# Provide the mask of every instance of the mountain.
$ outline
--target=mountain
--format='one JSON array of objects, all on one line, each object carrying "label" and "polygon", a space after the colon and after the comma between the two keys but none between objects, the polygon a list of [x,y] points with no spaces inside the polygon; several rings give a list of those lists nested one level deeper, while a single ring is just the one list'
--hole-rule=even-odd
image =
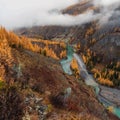
[{"label": "mountain", "polygon": [[[115,87],[119,88],[120,84],[120,39],[120,24],[119,22],[120,16],[119,14],[120,8],[119,4],[115,9],[111,10],[112,6],[110,6],[106,14],[104,13],[106,9],[102,6],[96,6],[94,5],[92,0],[86,0],[74,5],[68,7],[61,11],[62,14],[70,15],[72,16],[76,16],[80,14],[85,13],[92,10],[94,15],[104,14],[108,15],[107,14],[109,11],[111,16],[108,18],[104,18],[104,17],[99,20],[93,20],[87,23],[81,24],[83,25],[63,26],[34,26],[30,28],[22,28],[14,31],[19,35],[25,36],[29,37],[46,39],[60,41],[65,41],[74,46],[80,45],[80,49],[77,49],[77,53],[83,56],[83,59],[87,66],[90,72],[91,70],[92,72],[97,79],[98,77],[98,81],[102,84],[106,85],[107,83],[102,82],[101,78],[103,78],[103,81],[108,81],[105,79],[112,81],[114,87]],[[107,22],[101,24],[101,21],[105,21],[107,19]]]},{"label": "mountain", "polygon": [[[120,82],[120,25],[119,21],[120,15],[120,6],[118,5],[113,9],[114,5],[108,9],[101,5],[96,6],[93,0],[84,0],[74,5],[69,6],[62,10],[56,10],[49,11],[50,13],[55,12],[64,15],[69,15],[74,17],[91,12],[93,16],[97,16],[101,18],[97,19],[93,19],[86,22],[82,24],[67,26],[62,25],[62,26],[51,25],[47,26],[35,26],[27,28],[21,28],[14,30],[14,32],[8,31],[4,28],[0,27],[0,114],[0,120],[65,120],[69,119],[74,120],[116,120],[120,119],[111,113],[119,114],[119,111],[116,110],[120,107],[119,98]],[[91,84],[95,84],[91,86],[87,86]],[[102,14],[106,17],[101,17]]]},{"label": "mountain", "polygon": [[[80,120],[86,119],[93,120],[91,119],[100,120],[108,119],[111,120],[117,120],[117,118],[109,112],[105,110],[105,109],[98,101],[92,88],[85,85],[82,81],[78,81],[74,76],[70,76],[64,73],[60,64],[58,60],[58,57],[54,57],[55,53],[51,53],[49,48],[52,44],[54,49],[58,45],[60,50],[65,47],[63,43],[60,47],[61,42],[59,43],[55,41],[47,41],[47,44],[40,40],[40,41],[33,39],[23,37],[19,37],[12,32],[7,32],[4,28],[0,28],[0,56],[1,54],[0,61],[0,97],[1,101],[0,102],[0,110],[1,114],[0,119],[3,120],[19,120],[32,119],[30,120],[46,119],[50,120],[55,119],[62,119],[60,120],[69,119],[82,119]],[[41,49],[40,45],[44,45],[45,46]],[[35,40],[37,44],[34,44]],[[43,49],[47,47],[47,49]]]},{"label": "mountain", "polygon": [[[42,26],[44,27],[38,26],[34,26],[30,28],[22,28],[18,30],[16,30],[16,33],[19,35],[24,35],[29,37],[33,37],[47,39],[55,39],[59,40],[64,39],[64,40],[68,39],[71,44],[76,44],[80,42],[82,48],[81,48],[82,50],[88,48],[89,48],[97,53],[101,53],[105,58],[111,59],[115,59],[120,60],[120,45],[119,41],[120,35],[120,27],[119,18],[120,16],[118,15],[113,14],[112,17],[110,17],[108,22],[104,25],[99,25],[97,21],[88,22],[88,23],[81,25],[77,25],[68,27],[62,26]],[[94,12],[94,14],[99,13],[102,8],[103,7],[95,7],[93,4],[92,0],[90,0],[83,2],[81,4],[81,2],[75,5],[73,5],[61,11],[64,14],[68,14],[73,16],[77,16],[79,14],[84,13],[87,11],[93,10]],[[118,6],[118,9],[115,10],[118,12],[120,10]],[[98,47],[99,44],[99,49],[97,49]],[[104,54],[103,51],[106,51]],[[111,53],[111,56],[108,55]],[[111,49],[111,45],[113,45],[112,47]]]}]

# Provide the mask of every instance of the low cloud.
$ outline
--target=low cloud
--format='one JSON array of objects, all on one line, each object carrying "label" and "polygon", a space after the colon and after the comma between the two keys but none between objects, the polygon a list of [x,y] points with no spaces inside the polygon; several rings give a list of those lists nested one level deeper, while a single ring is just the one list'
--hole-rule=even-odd
[{"label": "low cloud", "polygon": [[[116,8],[117,8],[120,3],[120,1],[118,0],[111,1],[109,0],[93,0],[93,4],[96,6],[100,6],[101,8],[100,13],[95,14],[94,11],[91,10],[82,14],[80,14],[76,16],[71,16],[67,14],[62,15],[59,11],[73,4],[75,4],[83,0],[58,0],[60,1],[54,0],[12,0],[0,0],[0,24],[8,29],[10,29],[22,27],[30,27],[36,25],[42,26],[47,25],[60,25],[64,26],[79,25],[89,22],[93,20],[99,20],[100,25],[101,24],[105,24],[114,13]],[[120,14],[118,11],[114,14]]]},{"label": "low cloud", "polygon": [[94,0],[94,3],[97,5],[109,6],[117,3],[119,4],[120,2],[120,0]]},{"label": "low cloud", "polygon": [[[106,24],[107,23],[112,21],[120,21],[120,10],[118,11],[119,10],[115,10],[120,7],[120,0],[110,0],[112,1],[108,0],[104,0],[98,1],[99,0],[94,0],[93,4],[97,7],[98,7],[102,8],[100,10],[100,15],[101,13],[99,20],[99,24],[102,25]],[[112,18],[113,17],[115,18]],[[111,18],[113,19],[110,19]],[[117,20],[116,19],[117,17]]]}]

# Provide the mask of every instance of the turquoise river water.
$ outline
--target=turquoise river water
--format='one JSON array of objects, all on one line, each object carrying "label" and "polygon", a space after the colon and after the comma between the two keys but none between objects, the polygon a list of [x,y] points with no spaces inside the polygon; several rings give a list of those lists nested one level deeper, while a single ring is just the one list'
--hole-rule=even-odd
[{"label": "turquoise river water", "polygon": [[[92,86],[94,88],[99,101],[107,108],[112,106],[113,109],[112,111],[114,115],[115,114],[119,119],[120,117],[120,108],[118,108],[111,105],[113,104],[107,100],[106,99],[99,96],[100,88],[99,89],[99,84],[97,84],[92,76],[88,74],[87,70],[86,69],[85,65],[81,59],[81,58],[78,57],[77,54],[74,55],[74,51],[72,47],[69,45],[67,45],[67,59],[60,60],[62,61],[60,62],[65,73],[70,74],[68,75],[72,75],[72,72],[70,68],[70,64],[74,56],[78,62],[80,63],[79,65],[81,69],[82,70],[83,70],[84,75],[83,79],[84,78],[86,84]],[[90,84],[89,83],[90,80],[90,83],[92,83],[92,84]],[[91,78],[92,80],[92,82],[91,82]]]}]

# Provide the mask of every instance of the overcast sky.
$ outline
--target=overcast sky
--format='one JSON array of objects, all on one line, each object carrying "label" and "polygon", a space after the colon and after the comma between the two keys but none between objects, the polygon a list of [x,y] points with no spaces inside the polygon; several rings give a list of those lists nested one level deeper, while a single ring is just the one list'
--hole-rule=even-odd
[{"label": "overcast sky", "polygon": [[[9,29],[14,28],[31,26],[36,25],[68,25],[66,26],[77,24],[82,24],[88,22],[92,20],[100,17],[103,13],[102,13],[98,15],[94,15],[93,12],[93,11],[86,12],[88,13],[81,14],[75,17],[68,15],[63,15],[57,11],[61,10],[73,4],[78,3],[78,1],[82,1],[80,0],[0,0],[0,25],[1,25]],[[94,4],[97,5],[104,5],[105,8],[108,8],[109,5],[120,3],[120,0],[95,0]],[[110,13],[106,13],[107,18],[110,17],[112,11],[111,9]],[[108,10],[109,9],[105,10],[108,11]]]}]

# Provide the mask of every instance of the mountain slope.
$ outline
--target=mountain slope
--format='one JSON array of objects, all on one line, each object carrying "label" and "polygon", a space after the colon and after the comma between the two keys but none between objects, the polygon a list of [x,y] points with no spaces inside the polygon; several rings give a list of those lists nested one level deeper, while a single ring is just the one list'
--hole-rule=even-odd
[{"label": "mountain slope", "polygon": [[[71,118],[72,119],[82,119],[80,120],[86,119],[93,120],[91,119],[100,120],[108,119],[111,120],[117,120],[117,118],[110,113],[107,112],[101,104],[99,104],[93,91],[93,89],[87,86],[82,82],[77,81],[77,79],[73,76],[69,76],[64,73],[59,62],[49,57],[45,57],[44,55],[41,55],[32,49],[28,47],[22,46],[20,48],[20,42],[18,45],[18,38],[17,36],[2,29],[0,31],[0,54],[1,52],[0,63],[1,67],[0,68],[0,92],[1,92],[0,96],[1,100],[0,105],[0,111],[2,114],[0,117],[0,119],[5,120],[9,119],[10,120],[21,120],[22,115],[27,119],[31,118],[31,120],[36,120],[45,118],[50,120],[51,119],[60,119],[62,120]],[[22,45],[27,42],[27,37]],[[71,90],[70,94],[68,95],[68,90]],[[14,45],[10,43],[14,41]],[[66,99],[66,94],[68,97]],[[17,110],[16,108],[17,105]]]},{"label": "mountain slope", "polygon": [[[24,28],[17,30],[16,31],[17,34],[29,37],[33,37],[52,40],[70,42],[68,43],[74,46],[77,52],[77,53],[83,56],[83,59],[88,68],[94,75],[97,80],[102,84],[107,85],[106,82],[107,80],[111,81],[113,85],[112,87],[116,87],[119,88],[120,84],[120,23],[119,21],[120,17],[119,12],[120,14],[120,8],[118,5],[112,12],[112,14],[109,10],[111,16],[107,20],[105,23],[106,19],[102,16],[103,17],[99,20],[95,20],[81,25],[71,26],[35,26],[31,28]],[[81,2],[77,4],[71,6],[61,11],[62,14],[70,14],[68,15],[76,16],[82,13],[86,13],[88,11],[92,10],[94,15],[99,14],[104,14],[100,12],[105,8],[101,6],[94,6],[94,5],[92,0],[88,0],[81,3]],[[81,46],[78,49],[77,45]],[[103,21],[103,23],[100,22]]]}]

